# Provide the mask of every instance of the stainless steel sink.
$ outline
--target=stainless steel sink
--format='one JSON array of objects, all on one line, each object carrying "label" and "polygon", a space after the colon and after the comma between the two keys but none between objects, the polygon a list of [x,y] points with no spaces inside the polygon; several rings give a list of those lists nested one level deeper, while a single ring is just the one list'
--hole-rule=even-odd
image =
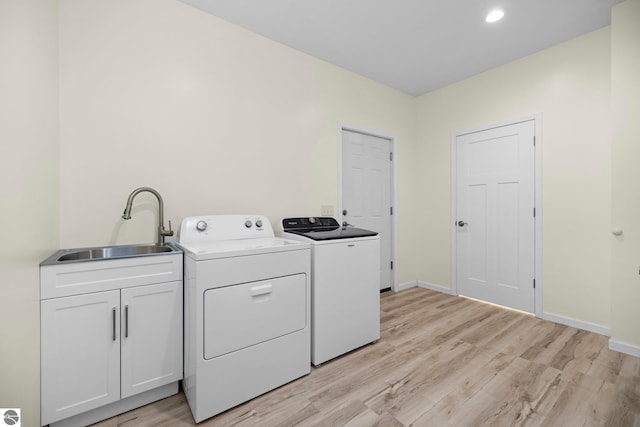
[{"label": "stainless steel sink", "polygon": [[163,245],[153,244],[144,244],[140,245],[127,245],[87,248],[73,249],[64,249],[58,251],[41,263],[41,265],[51,265],[55,264],[113,259],[159,255],[174,253],[180,253],[180,250],[168,244]]}]

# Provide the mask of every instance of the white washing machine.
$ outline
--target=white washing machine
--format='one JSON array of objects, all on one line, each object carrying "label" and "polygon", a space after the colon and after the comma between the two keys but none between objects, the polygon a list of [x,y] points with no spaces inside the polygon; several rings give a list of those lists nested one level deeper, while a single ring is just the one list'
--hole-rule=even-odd
[{"label": "white washing machine", "polygon": [[310,243],[312,259],[311,302],[311,363],[317,365],[379,339],[380,335],[380,246],[378,232],[352,227],[343,227],[332,217],[310,217],[308,218],[284,218],[282,222],[285,237]]},{"label": "white washing machine", "polygon": [[261,215],[210,215],[183,219],[177,244],[184,250],[185,273],[184,390],[195,421],[199,422],[304,375],[310,372],[310,244],[275,236],[269,220]]}]

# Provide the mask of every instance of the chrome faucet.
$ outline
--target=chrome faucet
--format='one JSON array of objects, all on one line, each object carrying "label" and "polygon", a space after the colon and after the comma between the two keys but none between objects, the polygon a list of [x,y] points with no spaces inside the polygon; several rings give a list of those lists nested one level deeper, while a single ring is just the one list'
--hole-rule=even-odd
[{"label": "chrome faucet", "polygon": [[152,188],[148,187],[141,187],[134,190],[129,196],[127,202],[126,207],[122,216],[123,219],[127,220],[131,219],[131,214],[132,204],[135,196],[142,192],[149,192],[156,196],[158,200],[159,208],[158,207],[159,215],[158,238],[158,245],[163,245],[165,242],[165,236],[173,236],[173,232],[171,228],[171,222],[169,219],[169,228],[167,231],[164,227],[164,211],[163,200],[160,194]]}]

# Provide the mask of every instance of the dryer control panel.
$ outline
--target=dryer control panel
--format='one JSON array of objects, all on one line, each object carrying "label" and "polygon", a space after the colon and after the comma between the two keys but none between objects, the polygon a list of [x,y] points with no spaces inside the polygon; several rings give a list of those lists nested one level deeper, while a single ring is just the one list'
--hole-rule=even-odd
[{"label": "dryer control panel", "polygon": [[274,231],[268,218],[262,215],[238,215],[208,215],[188,217],[183,219],[178,236],[178,243],[185,243],[212,242],[216,241],[274,237]]}]

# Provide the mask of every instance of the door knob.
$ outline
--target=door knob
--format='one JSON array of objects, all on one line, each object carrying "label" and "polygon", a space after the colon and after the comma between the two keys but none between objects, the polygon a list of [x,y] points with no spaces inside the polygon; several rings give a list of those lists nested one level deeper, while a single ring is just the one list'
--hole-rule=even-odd
[{"label": "door knob", "polygon": [[342,214],[346,216],[348,212],[345,208],[342,212]]},{"label": "door knob", "polygon": [[458,221],[457,225],[460,227],[462,227],[468,224],[468,223],[465,222],[461,220],[459,221]]}]

